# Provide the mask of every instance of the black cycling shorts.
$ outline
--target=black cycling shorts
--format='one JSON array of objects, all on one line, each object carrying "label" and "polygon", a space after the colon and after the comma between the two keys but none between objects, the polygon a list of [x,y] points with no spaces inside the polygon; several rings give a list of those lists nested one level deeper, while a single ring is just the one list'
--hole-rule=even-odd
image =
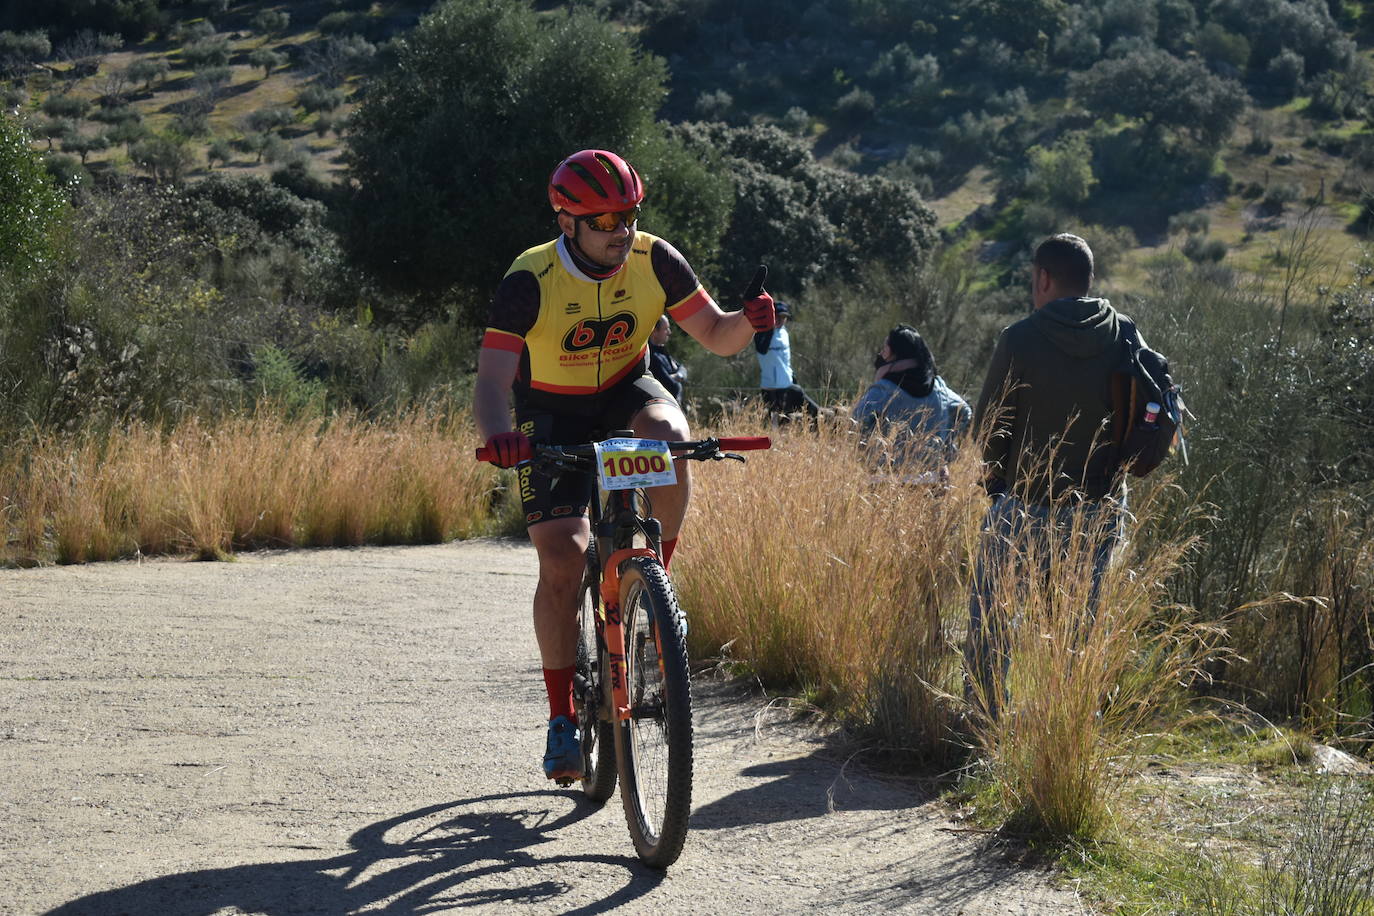
[{"label": "black cycling shorts", "polygon": [[[615,430],[629,429],[631,421],[642,408],[655,403],[678,404],[657,379],[644,375],[618,384],[610,391],[587,397],[601,402],[596,413],[576,413],[552,411],[528,404],[516,405],[516,427],[535,443],[558,445],[571,445],[599,441]],[[595,478],[592,472],[566,472],[555,477],[535,471],[529,464],[518,469],[517,478],[527,526],[561,518],[586,516],[595,491]]]}]

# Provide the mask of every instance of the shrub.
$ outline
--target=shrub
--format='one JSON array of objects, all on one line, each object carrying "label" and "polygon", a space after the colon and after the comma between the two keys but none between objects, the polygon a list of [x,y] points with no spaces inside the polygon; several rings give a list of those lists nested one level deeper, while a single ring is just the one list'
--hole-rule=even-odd
[{"label": "shrub", "polygon": [[1228,250],[1226,243],[1219,239],[1206,238],[1205,234],[1190,233],[1185,240],[1181,248],[1183,254],[1191,261],[1198,263],[1218,263],[1224,258]]},{"label": "shrub", "polygon": [[142,83],[145,91],[150,90],[154,82],[164,82],[171,68],[170,62],[163,57],[139,57],[130,64],[127,72],[129,79],[137,83]]},{"label": "shrub", "polygon": [[1205,211],[1200,210],[1189,213],[1174,214],[1168,218],[1168,232],[1170,236],[1182,233],[1206,235],[1210,228],[1210,215]]},{"label": "shrub", "polygon": [[216,34],[217,29],[209,19],[202,19],[191,22],[181,22],[173,31],[173,38],[178,41],[187,44],[205,40]]},{"label": "shrub", "polygon": [[251,132],[266,133],[277,130],[295,123],[295,116],[289,108],[279,106],[255,110],[244,118],[245,125]]},{"label": "shrub", "polygon": [[337,35],[358,32],[362,31],[366,21],[366,14],[357,11],[339,10],[327,14],[318,21],[317,28],[322,34],[331,35]]},{"label": "shrub", "polygon": [[1290,182],[1279,182],[1267,187],[1260,205],[1269,214],[1280,214],[1286,209],[1287,205],[1297,201],[1301,196],[1301,190],[1299,186]]},{"label": "shrub", "polygon": [[228,66],[231,54],[228,38],[220,38],[207,38],[190,42],[182,47],[181,55],[185,65],[194,70]]},{"label": "shrub", "polygon": [[336,110],[344,104],[344,94],[341,90],[320,86],[310,86],[298,93],[297,102],[306,113],[331,112]]},{"label": "shrub", "polygon": [[58,118],[78,120],[84,118],[91,105],[90,100],[71,95],[51,95],[44,100],[40,107],[45,114],[52,118]]},{"label": "shrub", "polygon": [[269,34],[284,32],[290,24],[290,13],[282,10],[272,10],[264,9],[256,13],[251,20],[251,26],[256,32]]},{"label": "shrub", "polygon": [[52,177],[57,186],[70,192],[87,184],[90,180],[90,175],[84,167],[83,162],[75,156],[51,153],[44,156],[44,164],[47,171]]},{"label": "shrub", "polygon": [[791,106],[779,122],[782,129],[795,136],[804,137],[810,134],[813,119],[805,109],[799,106]]},{"label": "shrub", "polygon": [[694,105],[694,111],[697,117],[704,120],[721,121],[729,120],[734,108],[734,99],[730,93],[722,89],[710,91],[704,91],[698,97]]},{"label": "shrub", "polygon": [[859,87],[855,87],[836,101],[835,108],[835,115],[844,123],[851,126],[860,126],[871,120],[876,111],[876,101],[872,93]]},{"label": "shrub", "polygon": [[211,140],[207,147],[207,163],[212,165],[217,162],[224,166],[233,160],[233,147],[228,139],[217,137]]}]

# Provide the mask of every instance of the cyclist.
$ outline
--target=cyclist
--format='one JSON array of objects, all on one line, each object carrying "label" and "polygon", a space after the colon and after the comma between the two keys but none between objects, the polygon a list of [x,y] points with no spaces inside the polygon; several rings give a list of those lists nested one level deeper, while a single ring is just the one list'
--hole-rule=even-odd
[{"label": "cyclist", "polygon": [[[689,264],[668,242],[636,228],[644,191],[641,178],[628,162],[610,151],[590,149],[574,153],[554,168],[547,191],[561,235],[518,256],[495,291],[479,357],[474,400],[475,421],[498,466],[512,467],[531,458],[531,439],[554,445],[585,442],[606,431],[625,428],[644,438],[679,442],[690,437],[687,422],[678,404],[648,371],[648,337],[664,313],[710,351],[729,357],[747,346],[755,332],[775,327],[774,301],[766,292],[745,301],[741,312],[724,312],[703,288]],[[518,469],[518,483],[527,526],[540,563],[533,614],[550,711],[544,773],[550,780],[581,777],[582,761],[571,694],[577,639],[576,611],[590,531],[586,516],[595,488],[591,474],[566,474],[552,479],[525,463]],[[661,521],[665,565],[671,560],[691,491],[686,462],[679,462],[676,485],[649,490],[656,517]],[[514,429],[508,401],[514,395]]]}]

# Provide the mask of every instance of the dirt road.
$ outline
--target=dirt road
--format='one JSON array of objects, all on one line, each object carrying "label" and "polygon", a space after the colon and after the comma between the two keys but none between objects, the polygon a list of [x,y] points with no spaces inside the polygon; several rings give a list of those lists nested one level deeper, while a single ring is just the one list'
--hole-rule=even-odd
[{"label": "dirt road", "polygon": [[527,611],[534,586],[534,556],[526,545],[486,541],[430,547],[260,553],[222,564],[170,560],[0,572],[0,912],[80,914],[253,914],[434,913],[454,910],[601,913],[909,912],[939,914],[1078,913],[1081,905],[1047,877],[1005,866],[972,835],[950,832],[939,810],[915,788],[849,768],[785,722],[754,723],[762,702],[709,679],[698,683],[698,748],[692,829],[683,858],[665,875],[642,867],[634,857],[617,799],[600,809],[546,783],[539,770],[546,710]]}]

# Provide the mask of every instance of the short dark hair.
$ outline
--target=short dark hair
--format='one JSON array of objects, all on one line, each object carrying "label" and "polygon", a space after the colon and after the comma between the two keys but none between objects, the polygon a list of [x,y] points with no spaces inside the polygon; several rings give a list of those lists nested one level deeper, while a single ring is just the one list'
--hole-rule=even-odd
[{"label": "short dark hair", "polygon": [[1084,239],[1070,233],[1060,233],[1045,240],[1037,247],[1033,260],[1034,266],[1047,272],[1055,282],[1069,292],[1086,293],[1091,285],[1094,277],[1094,263],[1092,251]]}]

